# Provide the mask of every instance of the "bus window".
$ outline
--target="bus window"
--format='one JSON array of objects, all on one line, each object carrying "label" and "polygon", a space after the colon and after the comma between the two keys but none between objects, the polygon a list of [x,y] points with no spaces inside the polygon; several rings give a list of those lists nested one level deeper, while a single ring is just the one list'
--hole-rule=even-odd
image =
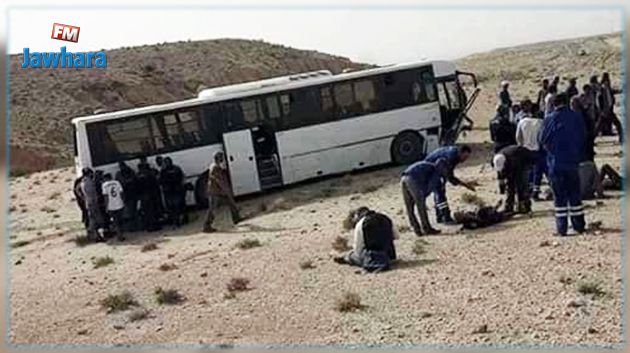
[{"label": "bus window", "polygon": [[244,120],[248,125],[252,126],[258,124],[263,118],[261,105],[259,100],[255,99],[247,100],[241,102],[241,107],[243,115]]},{"label": "bus window", "polygon": [[290,114],[290,98],[288,94],[282,94],[280,97],[281,106],[282,108],[282,112],[283,116],[289,116]]},{"label": "bus window", "polygon": [[287,96],[289,99],[290,110],[288,114],[284,108],[285,104],[283,101],[283,128],[296,128],[302,126],[326,122],[322,118],[319,91],[315,88],[306,88],[304,89],[299,89],[291,92],[287,95],[282,95],[281,98]]},{"label": "bus window", "polygon": [[434,78],[431,72],[426,71],[421,74],[421,79],[424,86],[424,90],[426,97],[426,101],[428,102],[432,102],[436,100],[436,94],[434,84]]},{"label": "bus window", "polygon": [[280,108],[278,102],[277,96],[270,96],[265,99],[267,110],[267,118],[272,120],[276,120],[280,118]]},{"label": "bus window", "polygon": [[320,90],[321,102],[321,106],[322,112],[329,114],[333,114],[334,112],[334,103],[330,87],[322,87]]},{"label": "bus window", "polygon": [[449,103],[446,91],[443,83],[438,83],[437,85],[438,91],[438,95],[440,106],[447,108],[449,107]]},{"label": "bus window", "polygon": [[341,118],[345,118],[350,116],[351,114],[354,103],[352,88],[351,83],[340,83],[334,85],[334,93],[335,99],[339,113]]},{"label": "bus window", "polygon": [[460,100],[459,91],[457,85],[455,81],[446,81],[444,84],[446,88],[451,106],[449,107],[452,109],[459,109],[460,107]]},{"label": "bus window", "polygon": [[375,91],[374,84],[371,80],[362,80],[360,81],[354,82],[354,87],[355,97],[357,102],[360,106],[363,112],[371,112],[376,111],[377,108]]},{"label": "bus window", "polygon": [[241,109],[241,105],[237,102],[227,102],[222,104],[225,121],[226,126],[228,131],[233,131],[241,129],[245,127],[245,123],[243,117],[243,113]]}]

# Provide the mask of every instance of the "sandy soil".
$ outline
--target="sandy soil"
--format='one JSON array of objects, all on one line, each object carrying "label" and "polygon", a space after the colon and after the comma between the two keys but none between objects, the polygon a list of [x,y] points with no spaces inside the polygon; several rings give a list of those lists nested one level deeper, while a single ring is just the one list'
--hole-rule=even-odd
[{"label": "sandy soil", "polygon": [[[54,170],[12,180],[11,249],[10,338],[13,344],[138,344],[142,343],[233,344],[450,344],[483,343],[568,344],[583,343],[608,345],[621,342],[621,192],[608,192],[609,198],[601,201],[587,201],[587,221],[603,221],[603,230],[589,235],[564,238],[553,237],[553,205],[549,202],[534,203],[534,217],[521,216],[501,225],[477,231],[459,232],[456,227],[442,228],[446,234],[427,238],[426,254],[418,255],[411,252],[417,237],[408,230],[398,183],[399,167],[387,167],[378,170],[331,178],[252,198],[239,202],[250,217],[238,227],[231,227],[225,209],[219,221],[221,232],[210,235],[200,233],[203,212],[195,213],[193,222],[181,229],[145,234],[130,234],[128,242],[77,246],[73,240],[83,233],[71,192],[73,174],[71,169]],[[389,214],[403,232],[397,243],[400,260],[394,271],[374,275],[332,262],[332,242],[337,236],[352,237],[340,226],[348,211],[363,204]],[[479,182],[479,195],[489,203],[498,199],[493,172],[482,165],[487,156],[487,131],[475,130],[465,139],[473,145],[476,157],[456,171],[462,178]],[[129,290],[142,307],[149,309],[148,319],[132,322],[128,317],[130,311],[109,314],[98,303],[108,294]],[[610,138],[598,140],[598,164],[610,163],[617,168],[621,165],[620,147]],[[337,300],[348,290],[360,294],[363,310],[342,314],[334,309]],[[175,288],[187,299],[179,305],[158,305],[154,295],[155,287]],[[251,289],[225,299],[226,285],[234,277],[249,278]],[[577,291],[581,282],[596,282],[605,293],[601,296],[583,295]],[[447,192],[454,208],[461,207],[463,189],[450,187]],[[246,250],[236,249],[235,244],[244,239],[258,239],[263,246]],[[95,270],[93,259],[109,255],[115,263]],[[141,247],[148,242],[158,242],[158,250],[142,252]],[[177,267],[165,272],[157,268],[166,262]],[[312,260],[313,269],[301,269],[300,262]],[[485,332],[475,333],[485,324]]]}]

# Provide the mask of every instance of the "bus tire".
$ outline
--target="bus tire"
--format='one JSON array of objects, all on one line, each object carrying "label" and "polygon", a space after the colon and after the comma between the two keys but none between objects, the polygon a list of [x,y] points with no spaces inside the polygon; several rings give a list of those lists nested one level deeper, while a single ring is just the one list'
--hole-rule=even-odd
[{"label": "bus tire", "polygon": [[200,174],[195,182],[194,193],[195,203],[197,208],[202,209],[208,207],[208,201],[206,189],[208,180],[208,172]]},{"label": "bus tire", "polygon": [[392,143],[391,150],[392,159],[396,164],[405,165],[410,164],[423,158],[423,153],[424,139],[417,132],[411,131],[405,131],[398,134]]}]

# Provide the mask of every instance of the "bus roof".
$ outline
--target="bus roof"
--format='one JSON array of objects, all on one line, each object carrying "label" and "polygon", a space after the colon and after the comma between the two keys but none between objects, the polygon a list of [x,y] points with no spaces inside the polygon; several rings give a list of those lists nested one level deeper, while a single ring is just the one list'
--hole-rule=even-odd
[{"label": "bus roof", "polygon": [[[224,94],[202,94],[202,96],[180,101],[123,110],[73,118],[71,123],[75,124],[120,118],[142,114],[147,114],[167,110],[179,109],[209,103],[241,98],[250,96],[306,87],[313,85],[322,84],[374,75],[432,65],[435,77],[443,77],[455,74],[455,63],[448,61],[423,61],[403,64],[396,64],[374,68],[347,72],[334,75],[314,75],[310,78],[297,80],[277,80],[273,78],[213,88],[206,91],[223,89],[232,86],[250,87],[242,90],[224,90]],[[263,84],[260,88],[250,88],[259,82],[278,82],[278,84],[268,85]],[[278,77],[280,78],[296,76],[301,74]]]}]

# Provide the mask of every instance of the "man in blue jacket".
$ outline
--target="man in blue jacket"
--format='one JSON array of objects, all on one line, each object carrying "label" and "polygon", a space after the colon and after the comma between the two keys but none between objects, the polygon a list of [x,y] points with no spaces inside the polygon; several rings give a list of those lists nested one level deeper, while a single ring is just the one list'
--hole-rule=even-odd
[{"label": "man in blue jacket", "polygon": [[554,109],[545,119],[540,134],[540,143],[547,152],[547,163],[550,181],[554,195],[556,225],[558,235],[563,236],[567,235],[568,221],[570,215],[573,229],[580,234],[585,230],[584,210],[581,202],[579,172],[579,164],[584,158],[586,143],[586,130],[582,117],[568,108],[568,100],[566,94],[558,94],[553,101]]},{"label": "man in blue jacket", "polygon": [[471,153],[471,148],[467,145],[462,145],[458,146],[447,146],[438,148],[425,157],[424,161],[432,163],[436,163],[440,159],[444,159],[446,164],[447,171],[445,176],[440,179],[439,187],[434,194],[436,218],[438,223],[454,224],[446,196],[446,183],[447,181],[454,185],[460,185],[474,192],[475,188],[467,183],[460,180],[454,174],[454,169],[458,164],[467,160]]},{"label": "man in blue jacket", "polygon": [[[416,235],[421,236],[425,234],[431,235],[440,233],[439,230],[432,228],[428,218],[425,201],[429,194],[439,192],[442,178],[446,177],[448,172],[447,162],[444,158],[440,158],[434,163],[424,161],[416,162],[405,169],[402,174],[401,183],[402,192],[408,218],[411,225]],[[414,210],[414,205],[417,209],[422,227],[418,223]]]}]

